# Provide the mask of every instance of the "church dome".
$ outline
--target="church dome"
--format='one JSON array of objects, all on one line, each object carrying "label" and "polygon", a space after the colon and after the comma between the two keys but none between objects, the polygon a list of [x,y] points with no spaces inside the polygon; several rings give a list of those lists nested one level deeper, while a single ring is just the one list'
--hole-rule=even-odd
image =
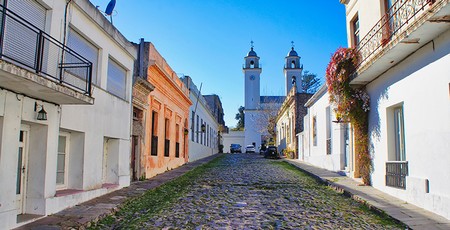
[{"label": "church dome", "polygon": [[292,48],[291,50],[288,54],[288,56],[298,56],[297,52],[295,51],[293,47]]},{"label": "church dome", "polygon": [[253,56],[256,57],[257,56],[256,52],[253,50],[253,46],[249,52],[248,51],[247,57]]}]

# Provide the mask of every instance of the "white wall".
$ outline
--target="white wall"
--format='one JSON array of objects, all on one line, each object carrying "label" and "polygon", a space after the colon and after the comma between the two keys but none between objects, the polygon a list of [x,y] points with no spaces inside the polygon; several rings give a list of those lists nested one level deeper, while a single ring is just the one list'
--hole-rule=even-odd
[{"label": "white wall", "polygon": [[[372,149],[374,168],[372,176],[373,186],[390,194],[444,216],[450,219],[450,182],[445,175],[450,175],[450,157],[449,153],[450,147],[450,111],[449,94],[450,70],[447,65],[450,61],[450,31],[441,35],[400,63],[389,70],[366,87],[371,99],[371,108],[369,116],[369,127]],[[403,104],[404,113],[406,156],[408,163],[409,175],[406,181],[406,190],[398,189],[385,186],[385,163],[388,159],[388,139],[391,135],[388,130],[387,117],[389,107],[399,104]],[[429,180],[429,193],[425,193],[425,180]]]},{"label": "white wall", "polygon": [[[0,90],[0,218],[1,226],[8,229],[21,225],[16,222],[18,211],[16,205],[16,186],[19,139],[18,141],[21,124],[28,125],[29,130],[27,170],[25,203],[23,213],[31,214],[48,215],[104,194],[118,188],[128,186],[130,182],[129,167],[130,158],[131,96],[132,77],[135,57],[137,53],[133,45],[126,40],[88,0],[77,0],[71,2],[69,7],[68,24],[98,48],[99,53],[96,73],[101,82],[93,88],[94,105],[56,105],[4,90]],[[58,139],[60,131],[69,133],[69,160],[67,170],[69,177],[66,189],[79,190],[76,194],[62,195],[56,185],[56,176],[58,149]],[[40,2],[48,9],[46,31],[56,39],[63,40],[63,17],[66,0],[44,0]],[[113,59],[126,70],[126,99],[121,99],[107,92],[108,62],[109,57]],[[47,121],[36,121],[35,102],[44,106],[48,117]],[[115,184],[116,186],[104,187],[104,183]],[[106,149],[103,141],[110,140]],[[103,162],[108,162],[104,172]],[[107,150],[107,159],[103,159]]]},{"label": "white wall", "polygon": [[[202,158],[216,154],[219,152],[218,145],[219,145],[218,140],[219,141],[218,137],[219,125],[212,114],[207,104],[202,95],[201,94],[197,101],[197,93],[198,91],[195,85],[191,84],[190,98],[193,104],[190,106],[189,117],[189,132],[188,136],[189,144],[189,162],[195,161]],[[207,128],[207,132],[201,134],[201,123],[202,119]],[[197,141],[197,114],[199,117],[199,124],[198,143]],[[207,134],[207,143],[203,142],[206,140],[200,141],[201,136],[205,137]],[[192,124],[192,116],[195,109],[194,124]],[[192,131],[194,136],[194,141],[192,138]],[[194,130],[192,130],[192,125],[194,125]],[[210,134],[210,129],[213,131]]]},{"label": "white wall", "polygon": [[233,144],[239,144],[242,146],[241,149],[242,152],[245,152],[245,135],[244,131],[229,131],[229,133],[224,133],[223,136],[223,141],[224,149],[223,151],[227,153],[231,153],[230,149],[230,145]]},{"label": "white wall", "polygon": [[[316,166],[333,171],[340,171],[345,170],[344,165],[344,156],[345,154],[343,146],[343,136],[344,124],[331,122],[331,154],[327,154],[326,132],[326,108],[330,106],[329,99],[329,95],[327,92],[323,93],[316,93],[317,99],[308,108],[308,112],[304,119],[304,131],[302,132],[303,138],[303,156],[300,152],[299,157],[304,159],[304,161]],[[317,133],[317,145],[314,145],[313,140],[313,117],[316,117]],[[335,120],[335,116],[333,111],[333,107],[331,105],[331,120]]]}]

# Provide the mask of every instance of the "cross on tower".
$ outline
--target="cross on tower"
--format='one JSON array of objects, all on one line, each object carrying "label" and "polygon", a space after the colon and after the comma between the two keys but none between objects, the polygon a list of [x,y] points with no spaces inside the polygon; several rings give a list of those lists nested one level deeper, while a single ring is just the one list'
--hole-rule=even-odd
[{"label": "cross on tower", "polygon": [[291,41],[292,47],[293,49],[295,47],[294,42],[295,41]]},{"label": "cross on tower", "polygon": [[253,40],[251,40],[251,48],[254,48],[253,44],[254,44]]}]

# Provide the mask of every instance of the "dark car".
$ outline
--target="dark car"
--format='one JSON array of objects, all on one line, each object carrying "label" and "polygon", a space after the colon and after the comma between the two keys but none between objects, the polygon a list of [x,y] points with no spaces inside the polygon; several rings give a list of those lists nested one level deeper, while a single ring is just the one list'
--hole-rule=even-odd
[{"label": "dark car", "polygon": [[230,147],[230,152],[233,153],[240,153],[242,152],[241,147],[241,145],[239,144],[231,144]]},{"label": "dark car", "polygon": [[276,146],[268,146],[265,152],[264,153],[264,158],[278,158],[276,159],[280,158],[279,153],[278,155],[278,151]]}]

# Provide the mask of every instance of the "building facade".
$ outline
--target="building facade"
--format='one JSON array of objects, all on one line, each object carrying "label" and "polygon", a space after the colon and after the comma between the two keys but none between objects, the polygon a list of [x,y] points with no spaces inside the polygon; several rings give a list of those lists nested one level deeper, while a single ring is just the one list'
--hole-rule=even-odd
[{"label": "building facade", "polygon": [[450,175],[448,164],[450,160],[449,150],[450,130],[450,76],[448,66],[450,59],[450,33],[449,28],[450,7],[448,0],[392,1],[382,1],[340,0],[346,6],[348,44],[359,51],[361,58],[351,84],[357,87],[364,86],[370,97],[369,132],[373,163],[372,183],[374,187],[403,200],[441,215],[450,219],[450,182],[442,179],[444,175]]},{"label": "building facade", "polygon": [[145,59],[145,43],[144,39],[141,39],[140,43],[135,45],[138,50],[138,56],[135,65],[135,69],[132,94],[132,102],[133,106],[132,115],[132,130],[131,145],[130,172],[131,180],[133,181],[146,178],[146,172],[149,155],[146,151],[150,145],[151,138],[146,129],[150,110],[149,107],[149,94],[154,90],[154,86],[147,80],[147,76],[145,74],[143,62]]},{"label": "building facade", "polygon": [[156,88],[148,96],[149,107],[149,111],[146,115],[146,132],[150,140],[145,151],[148,155],[146,161],[146,173],[145,177],[148,178],[180,166],[188,162],[188,137],[185,131],[189,129],[189,108],[192,104],[189,95],[189,90],[183,83],[151,42],[144,42],[144,49],[145,56],[142,62],[143,68],[143,76],[146,76],[148,82]]},{"label": "building facade", "polygon": [[270,137],[268,130],[268,124],[269,120],[275,118],[280,107],[286,96],[260,96],[260,76],[262,69],[259,62],[259,58],[253,49],[253,45],[245,58],[244,56],[244,63],[243,67],[245,91],[244,94],[245,103],[244,118],[245,123],[244,136],[244,144],[243,148],[248,145],[255,145],[257,152],[261,145],[261,144],[266,142]]},{"label": "building facade", "polygon": [[351,124],[337,121],[334,111],[334,106],[330,104],[326,85],[324,85],[304,104],[307,108],[307,113],[304,119],[304,130],[298,135],[299,153],[299,159],[316,166],[337,172],[343,172],[350,177],[355,177],[355,167],[353,144],[353,134]]},{"label": "building facade", "polygon": [[23,1],[0,1],[0,12],[2,16],[1,45],[0,98],[2,102],[0,108],[0,222],[4,228],[12,228],[26,223],[36,217],[48,215],[130,184],[130,178],[131,90],[133,67],[137,52],[133,47],[98,11],[88,0],[65,1],[61,0]]},{"label": "building facade", "polygon": [[280,151],[284,150],[287,155],[288,153],[290,157],[294,159],[298,159],[299,153],[298,134],[304,130],[303,123],[304,117],[307,113],[307,109],[305,106],[305,104],[312,95],[305,93],[299,93],[297,87],[295,82],[286,98],[281,106],[281,107],[276,118],[276,133],[277,137],[276,139],[279,152]]},{"label": "building facade", "polygon": [[[194,83],[191,77],[187,76],[183,76],[181,79],[184,84],[189,88],[189,95],[192,102],[189,111],[189,126],[186,131],[189,141],[189,162],[195,161],[214,154],[218,154],[219,150],[220,138],[219,139],[221,125],[219,124],[218,119],[215,114],[222,116],[222,122],[223,120],[223,108],[220,112],[221,107],[217,108],[215,107],[211,108],[204,97],[201,92]],[[219,101],[221,106],[220,99]],[[216,111],[216,113],[212,112]]]},{"label": "building facade", "polygon": [[297,87],[302,85],[302,76],[303,66],[300,62],[300,57],[293,46],[285,59],[285,65],[284,70],[286,90],[286,97],[277,114],[275,119],[276,127],[276,136],[277,134],[276,142],[278,146],[278,150],[286,152],[291,157],[297,160],[299,151],[297,134],[303,131],[303,118],[306,114],[306,109],[304,106],[306,102],[311,96],[311,94],[303,93],[301,87]]}]

